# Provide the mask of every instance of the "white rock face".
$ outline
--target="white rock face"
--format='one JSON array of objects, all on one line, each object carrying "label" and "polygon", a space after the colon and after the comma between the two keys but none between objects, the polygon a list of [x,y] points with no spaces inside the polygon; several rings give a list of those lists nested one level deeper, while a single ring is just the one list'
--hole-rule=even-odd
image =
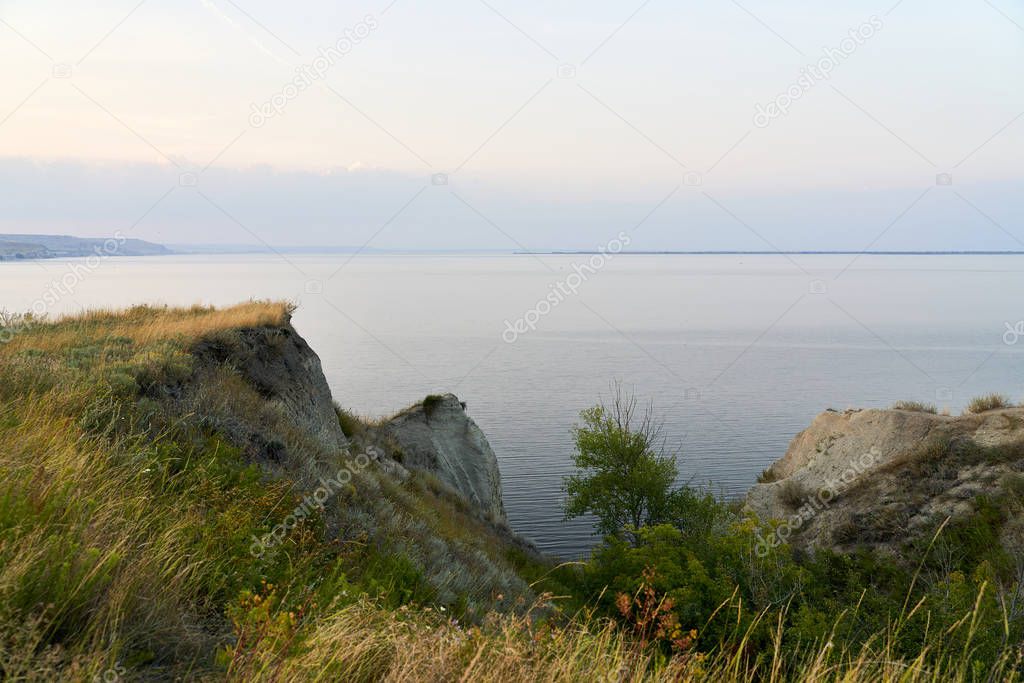
[{"label": "white rock face", "polygon": [[896,547],[917,532],[925,532],[948,517],[956,519],[973,513],[976,496],[999,494],[1007,476],[1024,469],[1024,408],[1011,408],[955,417],[895,409],[831,411],[820,414],[809,427],[795,437],[785,455],[766,472],[768,481],[751,487],[745,504],[762,519],[785,520],[793,544],[821,547],[872,545]]},{"label": "white rock face", "polygon": [[495,522],[504,523],[506,519],[502,501],[500,475],[497,459],[484,434],[469,416],[457,397],[449,393],[403,411],[382,426],[383,432],[395,440],[402,451],[402,463],[404,467],[421,469],[432,473],[472,503],[487,518]]}]

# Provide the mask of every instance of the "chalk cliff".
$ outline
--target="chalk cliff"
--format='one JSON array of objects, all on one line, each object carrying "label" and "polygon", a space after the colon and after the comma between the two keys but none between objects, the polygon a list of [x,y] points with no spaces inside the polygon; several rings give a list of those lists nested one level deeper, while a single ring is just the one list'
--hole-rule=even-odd
[{"label": "chalk cliff", "polygon": [[[934,530],[948,518],[951,524],[969,519],[988,501],[999,505],[1024,482],[1024,408],[1008,408],[954,417],[907,410],[855,410],[824,412],[793,440],[786,454],[769,468],[747,495],[746,503],[760,518],[785,521],[790,542],[800,546],[846,549],[865,546],[891,549]],[[1004,543],[1017,543],[1021,522],[1010,515],[1004,528]]]}]

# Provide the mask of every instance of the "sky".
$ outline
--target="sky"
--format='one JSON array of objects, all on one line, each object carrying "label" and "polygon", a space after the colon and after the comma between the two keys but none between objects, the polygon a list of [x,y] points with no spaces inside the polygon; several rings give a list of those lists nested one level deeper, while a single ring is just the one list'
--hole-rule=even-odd
[{"label": "sky", "polygon": [[620,2],[471,0],[284,3],[259,0],[101,0],[80,7],[46,0],[0,0],[0,183],[0,231],[89,235],[122,234],[167,243],[363,246],[420,249],[593,249],[626,231],[633,249],[1024,249],[1024,2],[1016,0],[861,1]]}]

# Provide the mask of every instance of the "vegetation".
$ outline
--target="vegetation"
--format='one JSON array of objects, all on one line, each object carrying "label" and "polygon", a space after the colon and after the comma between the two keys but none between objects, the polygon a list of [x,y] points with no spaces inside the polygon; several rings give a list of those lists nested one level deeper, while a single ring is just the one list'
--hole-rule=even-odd
[{"label": "vegetation", "polygon": [[355,438],[365,434],[365,423],[353,413],[335,404],[335,410],[338,417],[339,424],[344,435],[349,438]]},{"label": "vegetation", "polygon": [[[636,400],[585,412],[578,436],[584,509],[606,515],[607,536],[587,563],[549,566],[476,515],[434,479],[417,473],[400,482],[371,465],[361,468],[353,454],[372,445],[395,455],[373,424],[339,408],[336,414],[353,452],[329,452],[294,425],[244,370],[263,345],[283,351],[291,334],[287,304],[252,303],[227,310],[138,308],[14,326],[0,349],[0,678],[5,680],[456,681],[946,681],[1017,680],[1020,673],[1021,604],[1013,559],[997,542],[1021,500],[992,500],[968,524],[949,525],[905,553],[915,566],[875,554],[796,554],[784,544],[759,552],[767,528],[706,492],[675,486],[675,458],[663,454],[650,412],[636,412]],[[325,472],[349,467],[352,480],[273,545],[260,544]],[[602,474],[617,466],[630,486],[619,486]],[[640,492],[620,506],[610,496],[629,493],[635,483]],[[963,457],[1004,457],[986,452]]]},{"label": "vegetation", "polygon": [[422,404],[425,414],[429,418],[438,407],[442,404],[444,397],[440,395],[432,394],[427,396],[426,396]]},{"label": "vegetation", "polygon": [[893,404],[892,408],[896,410],[937,414],[937,409],[935,405],[916,401],[902,400]]},{"label": "vegetation", "polygon": [[[428,476],[415,475],[400,483],[352,458],[364,445],[356,440],[350,454],[326,452],[247,380],[241,367],[255,354],[247,340],[282,348],[289,335],[287,305],[254,303],[227,310],[136,308],[120,313],[102,312],[19,328],[0,352],[0,679],[89,679],[120,667],[158,678],[220,676],[286,626],[298,614],[292,647],[302,648],[316,618],[366,597],[381,609],[428,604],[462,621],[477,622],[493,609],[523,612],[535,597],[515,570],[536,561],[512,554],[506,533],[467,513],[465,503]],[[320,475],[348,467],[352,478],[322,509],[314,509],[278,543],[262,543],[302,501]],[[213,340],[223,363],[205,360],[197,349],[210,347]],[[265,633],[256,638],[253,619]]]},{"label": "vegetation", "polygon": [[650,407],[638,413],[637,397],[624,393],[616,384],[611,406],[598,405],[581,413],[582,424],[574,429],[576,448],[573,460],[580,473],[567,477],[565,481],[567,496],[565,511],[567,519],[590,513],[597,517],[597,529],[604,534],[618,535],[627,530],[657,524],[667,520],[674,502],[672,487],[678,475],[675,456],[658,453],[662,433]]},{"label": "vegetation", "polygon": [[[682,488],[670,494],[688,505],[669,506],[658,522],[607,535],[587,564],[559,569],[558,576],[579,609],[592,609],[591,616],[612,619],[670,664],[704,665],[726,655],[736,658],[738,671],[753,679],[788,680],[893,680],[904,674],[911,680],[999,680],[1016,677],[1024,628],[1024,610],[1016,606],[1024,583],[1023,563],[1001,543],[1008,524],[1024,510],[1024,499],[978,500],[976,516],[906,540],[908,545],[895,555],[862,549],[846,555],[824,550],[795,552],[784,543],[764,541],[776,531],[714,496]],[[605,447],[602,472],[616,472],[614,465],[636,461],[630,445],[646,440],[631,433],[629,421],[602,421],[601,442]],[[1020,454],[1016,447],[982,448],[951,440],[940,449],[944,462],[1007,462]],[[795,511],[809,495],[797,482],[787,481],[780,496]],[[594,409],[582,413],[586,426],[608,411]],[[645,434],[653,430],[645,421],[639,421]],[[646,452],[647,459],[660,460],[657,452]],[[873,669],[869,662],[884,663],[884,670]],[[578,439],[579,451],[591,441]],[[734,676],[715,670],[726,681]]]},{"label": "vegetation", "polygon": [[971,400],[966,409],[966,413],[976,414],[999,409],[1011,408],[1015,406],[1008,397],[1000,394],[991,394],[984,396],[975,398]]},{"label": "vegetation", "polygon": [[802,485],[797,481],[790,479],[782,483],[779,490],[779,495],[781,502],[791,509],[796,510],[809,501],[812,494]]}]

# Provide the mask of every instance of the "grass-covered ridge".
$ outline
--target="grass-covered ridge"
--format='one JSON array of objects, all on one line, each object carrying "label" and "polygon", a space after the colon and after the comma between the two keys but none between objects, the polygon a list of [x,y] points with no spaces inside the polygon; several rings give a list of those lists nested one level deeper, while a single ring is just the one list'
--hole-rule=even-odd
[{"label": "grass-covered ridge", "polygon": [[108,343],[113,340],[130,338],[135,345],[143,345],[172,340],[183,345],[215,332],[233,329],[280,326],[288,323],[293,309],[288,302],[249,302],[224,309],[206,306],[195,306],[188,308],[175,308],[139,306],[124,310],[100,309],[63,317],[51,322],[44,321],[12,326],[17,332],[4,350],[8,353],[28,349],[40,349],[53,350],[79,348],[92,344]]},{"label": "grass-covered ridge", "polygon": [[[227,309],[137,307],[121,313],[106,311],[11,327],[15,334],[0,349],[0,671],[14,679],[40,666],[39,676],[90,677],[118,666],[168,674],[228,672],[237,649],[258,646],[246,632],[254,618],[273,630],[288,614],[306,613],[306,628],[329,611],[367,595],[379,605],[433,604],[462,619],[476,619],[492,606],[532,596],[510,563],[526,561],[491,527],[467,513],[462,502],[425,475],[396,482],[357,457],[361,444],[333,452],[295,426],[287,409],[246,380],[243,364],[254,343],[274,350],[292,339],[287,303],[250,303]],[[316,509],[268,551],[254,551],[252,543],[277,529],[310,491],[317,476],[346,469],[351,475],[320,511]],[[210,347],[227,357],[220,363],[208,360]]]},{"label": "grass-covered ridge", "polygon": [[[630,542],[610,538],[586,565],[553,566],[542,562],[430,476],[415,471],[405,480],[359,457],[373,446],[398,462],[400,455],[373,422],[328,405],[327,413],[348,445],[335,448],[330,434],[313,433],[280,381],[311,389],[319,366],[296,339],[287,303],[250,303],[228,309],[140,307],[74,316],[51,322],[4,318],[8,341],[0,345],[0,680],[10,680],[519,681],[914,681],[1014,679],[1019,665],[1020,605],[1002,601],[1004,569],[973,557],[939,558],[919,575],[874,556],[797,558],[783,545],[764,557],[755,552],[759,529],[753,519],[710,498],[682,497],[672,522],[644,529]],[[314,495],[320,478],[350,472],[325,501],[267,547],[254,547]]]}]

